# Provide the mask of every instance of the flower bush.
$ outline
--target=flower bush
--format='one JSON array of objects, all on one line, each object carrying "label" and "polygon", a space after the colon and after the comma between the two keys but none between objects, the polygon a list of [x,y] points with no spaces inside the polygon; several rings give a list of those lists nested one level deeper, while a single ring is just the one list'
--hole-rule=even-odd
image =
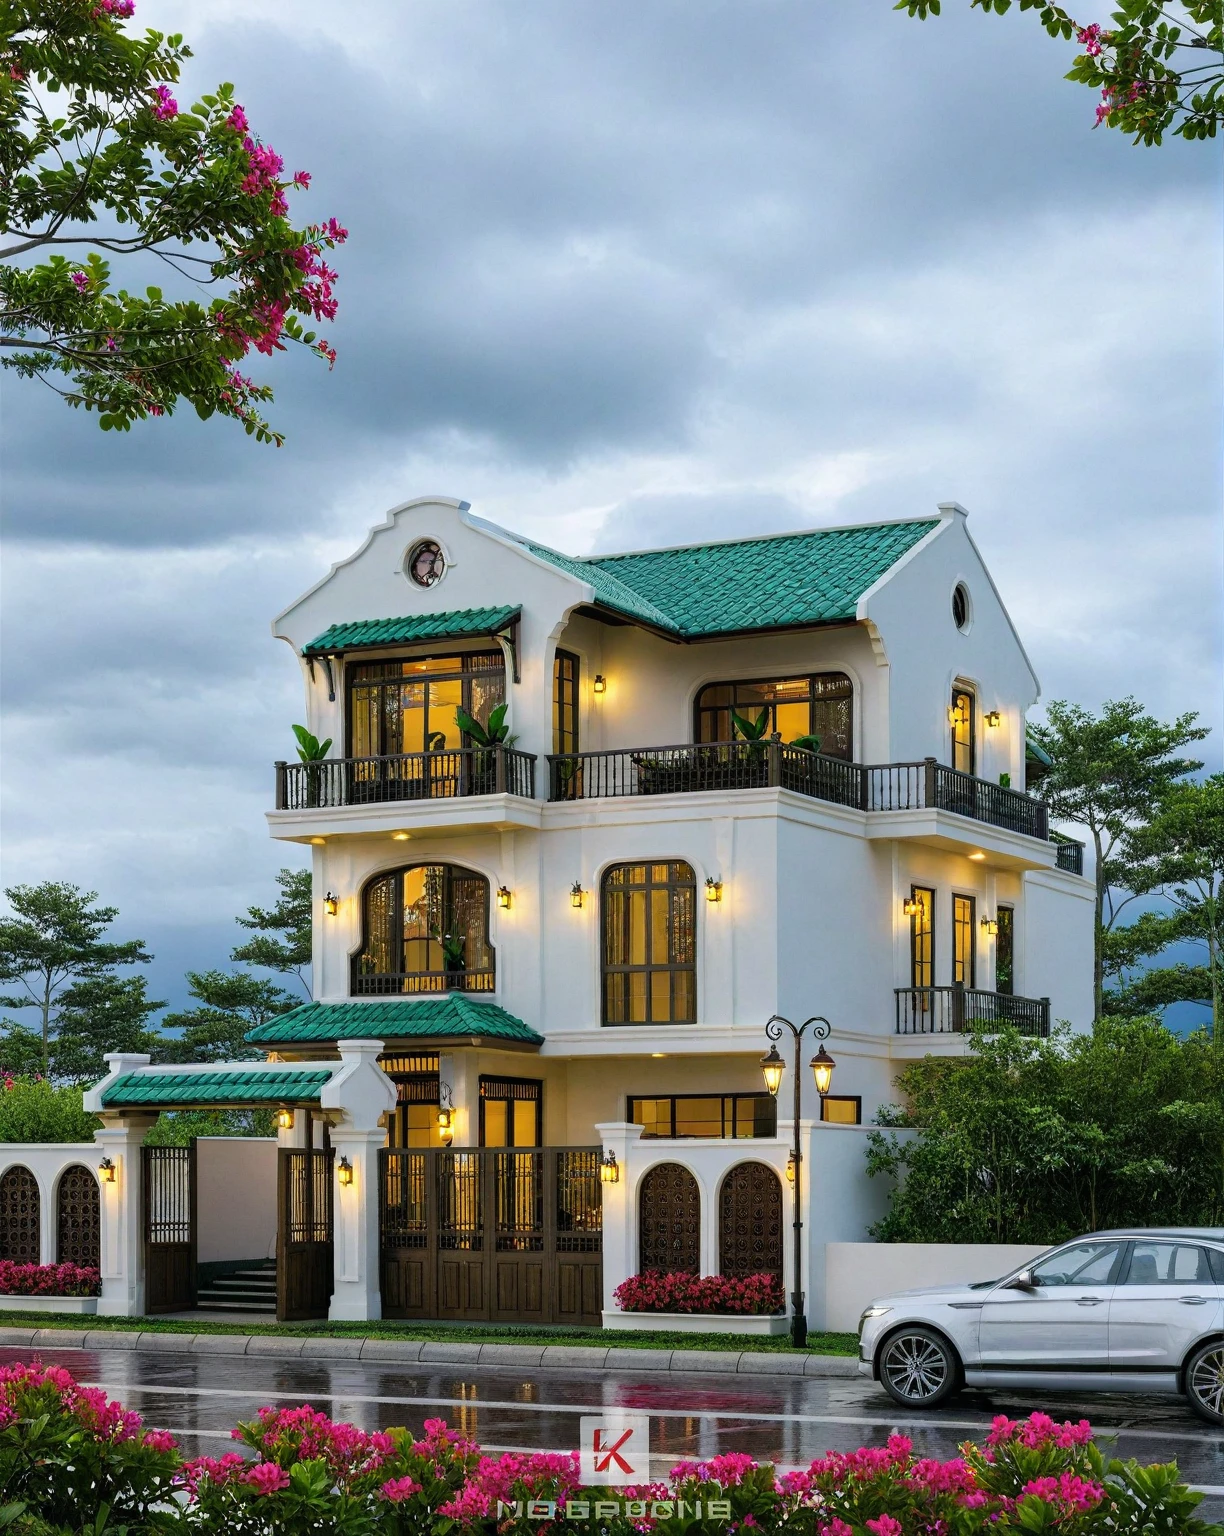
[{"label": "flower bush", "polygon": [[232,1432],[245,1451],[184,1460],[168,1432],[142,1429],[140,1419],[98,1391],[77,1386],[65,1370],[24,1364],[0,1371],[0,1522],[10,1531],[53,1536],[86,1530],[155,1536],[526,1536],[528,1532],[593,1536],[968,1536],[1012,1531],[1037,1536],[1224,1536],[1193,1515],[1201,1497],[1181,1484],[1176,1465],[1146,1467],[1101,1456],[1086,1421],[1059,1424],[1040,1412],[1018,1423],[998,1416],[982,1447],[967,1441],[951,1461],[915,1456],[910,1439],[894,1433],[883,1446],[829,1453],[801,1471],[782,1473],[741,1453],[674,1465],[666,1480],[631,1488],[583,1488],[577,1452],[486,1455],[439,1420],[427,1420],[420,1440],[402,1428],[370,1431],[332,1421],[309,1406],[265,1409]]},{"label": "flower bush", "polygon": [[75,1297],[97,1296],[101,1289],[100,1270],[92,1267],[83,1267],[68,1263],[50,1265],[30,1264],[17,1264],[9,1260],[0,1260],[0,1295]]},{"label": "flower bush", "polygon": [[647,1272],[630,1277],[616,1288],[614,1296],[621,1311],[696,1314],[775,1314],[784,1308],[784,1294],[781,1279],[767,1272],[742,1277],[718,1276],[699,1277],[690,1274]]}]

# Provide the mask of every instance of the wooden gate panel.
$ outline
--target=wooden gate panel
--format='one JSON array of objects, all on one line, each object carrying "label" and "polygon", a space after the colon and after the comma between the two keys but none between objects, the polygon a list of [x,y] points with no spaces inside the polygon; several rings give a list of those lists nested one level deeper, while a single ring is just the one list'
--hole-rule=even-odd
[{"label": "wooden gate panel", "polygon": [[41,1261],[40,1244],[40,1198],[38,1184],[32,1172],[21,1164],[9,1168],[0,1179],[0,1258],[19,1264],[37,1264]]},{"label": "wooden gate panel", "polygon": [[100,1268],[100,1193],[97,1178],[91,1169],[81,1164],[73,1164],[62,1173],[58,1186],[56,1222],[57,1262],[92,1268]]},{"label": "wooden gate panel", "polygon": [[379,1168],[379,1216],[381,1240],[381,1290],[384,1317],[393,1318],[432,1318],[437,1315],[436,1282],[437,1273],[436,1216],[434,1209],[434,1185],[426,1152],[406,1149],[386,1149],[381,1154]]},{"label": "wooden gate panel", "polygon": [[334,1285],[333,1154],[330,1149],[280,1149],[278,1160],[277,1311],[278,1320],[289,1321],[327,1318]]},{"label": "wooden gate panel", "polygon": [[683,1166],[675,1163],[663,1163],[651,1168],[642,1179],[639,1194],[640,1272],[652,1272],[700,1274],[700,1194],[695,1176]]},{"label": "wooden gate panel", "polygon": [[141,1148],[145,1275],[145,1313],[151,1314],[190,1309],[196,1305],[196,1147],[194,1139],[188,1146],[145,1146]]},{"label": "wooden gate panel", "polygon": [[719,1271],[721,1275],[742,1277],[750,1274],[771,1273],[781,1280],[783,1271],[783,1205],[780,1181],[773,1169],[760,1162],[746,1160],[729,1170],[721,1187],[719,1205]]}]

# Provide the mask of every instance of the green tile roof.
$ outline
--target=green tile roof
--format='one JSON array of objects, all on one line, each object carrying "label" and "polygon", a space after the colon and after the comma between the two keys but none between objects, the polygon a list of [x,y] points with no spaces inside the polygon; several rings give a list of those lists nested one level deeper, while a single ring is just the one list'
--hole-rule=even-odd
[{"label": "green tile roof", "polygon": [[520,605],[515,606],[468,609],[335,624],[307,644],[302,651],[305,655],[420,641],[452,639],[493,634],[504,627],[521,612]]},{"label": "green tile roof", "polygon": [[102,1101],[105,1107],[126,1106],[170,1107],[239,1107],[260,1104],[317,1103],[323,1086],[332,1076],[332,1068],[288,1071],[253,1067],[223,1071],[130,1072],[122,1075],[104,1091]]},{"label": "green tile roof", "polygon": [[388,1040],[467,1037],[476,1037],[538,1045],[544,1038],[496,1004],[452,993],[423,999],[341,1003],[309,1003],[274,1018],[250,1031],[245,1038],[254,1044],[271,1046],[288,1043],[318,1043],[365,1038]]},{"label": "green tile roof", "polygon": [[574,558],[520,538],[519,543],[541,558],[589,583],[602,605],[650,623],[687,639],[745,631],[853,620],[859,598],[908,551],[940,523],[932,518],[698,545],[623,555]]}]

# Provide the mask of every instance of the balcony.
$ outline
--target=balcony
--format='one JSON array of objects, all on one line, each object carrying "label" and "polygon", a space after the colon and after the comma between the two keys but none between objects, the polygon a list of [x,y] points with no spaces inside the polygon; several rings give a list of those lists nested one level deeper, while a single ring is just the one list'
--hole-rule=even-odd
[{"label": "balcony", "polygon": [[1042,840],[1050,839],[1046,805],[1024,794],[954,770],[929,757],[921,762],[878,765],[858,764],[774,741],[736,743],[690,744],[549,757],[549,798],[553,801],[779,787],[820,800],[869,812],[941,810]]},{"label": "balcony", "polygon": [[903,1035],[963,1033],[971,1029],[995,1031],[1005,1026],[1013,1027],[1022,1035],[1046,1038],[1050,1029],[1050,999],[1036,999],[956,986],[896,988],[896,1033]]},{"label": "balcony", "polygon": [[351,966],[351,996],[372,996],[433,995],[456,991],[471,993],[491,993],[495,991],[495,973],[493,969],[467,970],[463,969],[441,972],[374,973],[362,971],[359,957],[354,957]]},{"label": "balcony", "polygon": [[1050,838],[1055,847],[1056,857],[1056,868],[1082,877],[1084,872],[1084,843],[1059,834],[1051,833]]},{"label": "balcony", "polygon": [[507,794],[533,800],[535,795],[535,756],[506,747],[449,749],[395,756],[328,759],[312,763],[276,763],[276,810],[281,811],[316,810]]}]

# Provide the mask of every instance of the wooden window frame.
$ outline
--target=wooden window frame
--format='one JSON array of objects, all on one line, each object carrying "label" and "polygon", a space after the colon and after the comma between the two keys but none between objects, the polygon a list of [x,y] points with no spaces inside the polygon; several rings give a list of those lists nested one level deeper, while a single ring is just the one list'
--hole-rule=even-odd
[{"label": "wooden window frame", "polygon": [[[661,1024],[691,1025],[697,1022],[697,894],[696,875],[689,861],[672,858],[622,860],[603,871],[600,884],[601,1023],[603,1027],[649,1027]],[[621,891],[668,889],[669,894],[668,933],[674,932],[673,893],[683,890],[691,891],[693,953],[691,961],[655,961],[651,946],[651,931],[648,915],[645,930],[648,958],[643,965],[612,963],[608,962],[609,934],[609,892],[614,874],[642,866],[646,872],[645,884],[620,886]],[[661,971],[669,974],[670,1015],[669,1019],[617,1020],[609,1018],[609,977],[616,975],[645,974],[649,1014],[653,989],[650,978]],[[676,993],[675,976],[688,973],[691,977],[692,1018],[675,1017]],[[688,878],[669,878],[664,882],[655,882],[652,869],[661,863],[671,870],[681,868],[688,871]]]},{"label": "wooden window frame", "polygon": [[[806,681],[809,689],[808,698],[809,711],[808,734],[814,730],[814,713],[817,702],[814,691],[817,679],[839,679],[844,681],[848,688],[849,715],[846,754],[826,752],[822,741],[822,755],[834,756],[846,761],[855,761],[854,733],[856,708],[856,691],[854,681],[849,675],[837,669],[825,671],[811,671],[799,670],[793,673],[762,677],[710,681],[699,687],[693,706],[693,741],[701,744],[705,739],[702,734],[702,717],[715,715],[728,706],[708,706],[702,704],[702,698],[712,688],[761,687],[788,681]],[[776,723],[776,706],[770,705],[773,717]],[[745,703],[744,709],[763,707]],[[737,704],[732,706],[741,714],[742,710]]]},{"label": "wooden window frame", "polygon": [[[436,658],[429,656],[399,655],[369,658],[351,657],[345,667],[345,756],[353,758],[354,711],[353,694],[357,688],[370,687],[382,690],[409,682],[422,684],[458,680],[462,683],[463,709],[472,714],[471,681],[476,677],[500,674],[503,679],[503,702],[506,696],[504,653],[500,649],[465,651],[456,648],[448,652],[446,659],[458,657],[460,668],[388,676],[381,678],[363,678],[357,675],[362,667],[394,667],[409,662],[430,662]],[[386,713],[380,702],[378,714],[380,752],[371,756],[377,757],[405,755],[398,750],[386,752]],[[485,658],[494,664],[480,667],[470,665],[478,658]],[[461,733],[462,745],[472,744]],[[426,723],[428,727],[428,702],[426,702]]]},{"label": "wooden window frame", "polygon": [[[501,1076],[481,1075],[478,1084],[478,1134],[480,1147],[486,1147],[485,1130],[485,1106],[489,1099],[509,1105],[518,1102],[530,1102],[535,1104],[535,1139],[530,1145],[535,1148],[543,1146],[543,1080]],[[510,1088],[510,1093],[486,1092],[487,1088]],[[508,1112],[507,1124],[513,1126],[513,1116]],[[512,1143],[507,1145],[507,1150],[517,1149],[518,1144]]]},{"label": "wooden window frame", "polygon": [[[424,860],[379,872],[369,877],[360,889],[361,942],[350,958],[350,995],[412,995],[467,991],[492,992],[496,990],[496,950],[491,939],[490,908],[491,886],[488,877],[473,869],[443,860]],[[414,869],[441,868],[444,872],[443,909],[453,906],[453,876],[480,881],[483,887],[482,916],[488,965],[460,971],[406,971],[403,932],[403,877]],[[361,972],[360,964],[371,943],[369,900],[374,887],[388,880],[393,881],[389,917],[389,950],[398,952],[399,969],[385,972]],[[403,986],[396,992],[373,985],[381,979],[397,979],[421,983],[412,987]],[[427,979],[435,976],[440,980],[436,986],[425,985]],[[360,987],[358,981],[368,981],[371,985]]]},{"label": "wooden window frame", "polygon": [[[580,658],[574,653],[559,648],[555,651],[553,673],[553,740],[552,751],[554,755],[572,755],[580,751],[580,689],[581,667]],[[568,665],[570,676],[567,685],[562,673]],[[568,713],[568,724],[563,723],[563,718]],[[569,699],[564,696],[568,686]]]},{"label": "wooden window frame", "polygon": [[[743,1091],[730,1090],[705,1093],[655,1094],[647,1093],[628,1095],[626,1101],[626,1117],[630,1124],[643,1123],[634,1121],[634,1108],[637,1103],[667,1101],[671,1104],[670,1119],[671,1130],[668,1136],[643,1136],[643,1140],[666,1139],[748,1141],[758,1139],[771,1139],[777,1136],[776,1100],[769,1094],[753,1090]],[[720,1136],[705,1137],[688,1134],[681,1135],[676,1132],[676,1106],[678,1102],[698,1099],[718,1099],[722,1100],[721,1115],[722,1132]],[[742,1099],[760,1100],[767,1099],[774,1105],[775,1123],[773,1131],[749,1136],[737,1136],[738,1114],[736,1102]]]},{"label": "wooden window frame", "polygon": [[[953,892],[951,900],[952,930],[951,956],[952,962],[951,982],[953,986],[961,986],[971,990],[976,987],[977,949],[977,900],[975,895],[961,892]],[[963,973],[966,969],[958,940],[958,932],[962,928],[967,936],[967,976]],[[968,911],[967,922],[959,915],[965,906]]]},{"label": "wooden window frame", "polygon": [[[966,685],[957,683],[952,686],[950,709],[967,715],[967,742],[961,739],[959,725],[950,719],[950,756],[952,769],[973,776],[976,772],[977,702],[975,691]],[[964,760],[958,761],[958,751],[963,751],[967,756],[968,767],[964,765]],[[961,699],[967,701],[967,711],[962,711],[960,703]]]},{"label": "wooden window frame", "polygon": [[[935,923],[936,889],[913,884],[910,888],[911,900],[917,901],[924,896],[928,899],[925,904],[920,902],[919,910],[910,917],[910,984],[912,988],[934,987],[935,983]],[[919,920],[924,912],[927,920],[925,935],[928,942],[929,955],[924,963],[919,960],[918,942],[921,935]],[[929,974],[926,980],[920,979],[919,968],[922,963],[926,965]]]},{"label": "wooden window frame", "polygon": [[[847,1124],[851,1123],[858,1125],[862,1123],[862,1097],[858,1095],[826,1095],[821,1098],[821,1121],[825,1123]],[[825,1104],[830,1101],[840,1103],[852,1103],[855,1107],[855,1117],[853,1122],[839,1121],[830,1120],[825,1114]]]}]

